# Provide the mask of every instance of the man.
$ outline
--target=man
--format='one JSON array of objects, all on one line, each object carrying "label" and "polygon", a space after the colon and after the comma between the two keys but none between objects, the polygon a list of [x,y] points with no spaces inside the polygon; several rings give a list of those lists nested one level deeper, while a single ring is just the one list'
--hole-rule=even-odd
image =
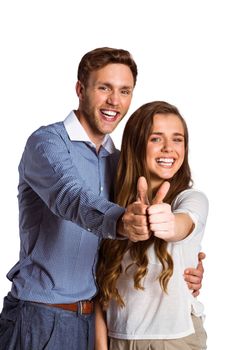
[{"label": "man", "polygon": [[[150,232],[147,222],[146,212],[147,204],[140,200],[132,204],[126,210],[110,202],[119,153],[115,148],[109,135],[116,127],[127,112],[130,105],[137,76],[137,66],[128,51],[108,48],[100,48],[87,53],[80,62],[78,70],[78,79],[76,90],[79,100],[79,110],[72,111],[64,121],[40,128],[29,137],[19,167],[19,194],[20,260],[10,271],[7,276],[12,282],[12,289],[4,301],[4,305],[0,320],[0,350],[13,349],[33,350],[46,349],[67,350],[77,349],[81,350],[94,349],[94,331],[93,298],[96,294],[95,271],[99,243],[102,237],[114,238],[121,235],[135,241],[148,239]],[[201,269],[192,271],[191,281],[199,283],[192,289],[198,289],[203,274]]]}]

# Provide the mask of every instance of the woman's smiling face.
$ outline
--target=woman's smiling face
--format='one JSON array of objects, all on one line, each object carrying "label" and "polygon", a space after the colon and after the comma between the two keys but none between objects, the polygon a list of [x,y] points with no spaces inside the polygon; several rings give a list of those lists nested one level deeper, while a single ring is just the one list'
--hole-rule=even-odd
[{"label": "woman's smiling face", "polygon": [[153,188],[157,188],[163,181],[172,178],[180,168],[184,160],[185,152],[185,146],[184,127],[179,117],[174,114],[155,114],[153,118],[153,123],[147,144],[147,149],[146,154],[148,170],[149,170],[151,178],[151,184]]}]

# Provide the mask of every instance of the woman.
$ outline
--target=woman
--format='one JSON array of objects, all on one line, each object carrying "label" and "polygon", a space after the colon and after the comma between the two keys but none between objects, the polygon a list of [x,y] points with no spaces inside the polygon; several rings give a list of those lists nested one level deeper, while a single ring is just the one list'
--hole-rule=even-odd
[{"label": "woman", "polygon": [[208,212],[208,201],[204,194],[193,189],[190,169],[188,161],[188,130],[184,120],[176,107],[164,102],[158,101],[145,104],[141,107],[129,118],[123,134],[121,155],[118,170],[115,190],[117,203],[125,207],[137,198],[137,178],[144,182],[148,197],[148,218],[152,235],[148,241],[133,243],[126,240],[119,241],[104,240],[101,247],[97,275],[100,288],[99,301],[96,312],[96,350],[104,350],[108,348],[106,327],[104,321],[104,314],[101,309],[106,311],[106,319],[111,350],[149,349],[154,350],[164,349],[166,343],[166,349],[206,349],[206,334],[202,324],[203,316],[203,307],[192,294],[183,279],[183,271],[188,266],[196,266],[197,258]]}]

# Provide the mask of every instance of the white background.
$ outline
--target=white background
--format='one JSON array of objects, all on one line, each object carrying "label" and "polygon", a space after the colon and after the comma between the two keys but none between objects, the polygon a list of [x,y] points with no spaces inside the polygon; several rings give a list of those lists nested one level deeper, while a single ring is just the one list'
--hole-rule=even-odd
[{"label": "white background", "polygon": [[[232,322],[227,321],[227,317],[232,315],[232,252],[230,240],[232,234],[230,198],[232,201],[231,170],[232,130],[230,124],[232,117],[233,64],[232,43],[233,24],[230,1],[181,0],[161,1],[151,0],[139,1],[121,0],[113,1],[109,0],[89,1],[11,0],[0,4],[0,25],[1,45],[0,64],[1,168],[0,175],[1,195],[0,210],[1,218],[0,241],[0,304],[11,286],[5,275],[17,260],[19,248],[18,230],[17,189],[18,178],[17,167],[27,138],[31,132],[41,125],[63,120],[71,109],[75,109],[78,105],[75,89],[77,66],[83,54],[92,49],[102,46],[108,46],[128,49],[133,55],[138,65],[139,76],[130,113],[143,103],[155,100],[164,100],[174,104],[178,107],[188,123],[190,134],[190,160],[196,187],[204,191],[208,196],[210,203],[210,209],[203,249],[207,255],[205,262],[205,274],[200,300],[204,302],[207,317],[205,324],[208,334],[208,350],[229,349],[232,342]],[[119,148],[124,122],[112,136]]]}]

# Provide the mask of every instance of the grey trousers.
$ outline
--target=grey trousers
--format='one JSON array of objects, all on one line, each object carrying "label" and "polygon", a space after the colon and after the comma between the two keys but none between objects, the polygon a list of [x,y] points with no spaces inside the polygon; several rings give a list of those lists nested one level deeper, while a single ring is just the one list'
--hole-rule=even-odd
[{"label": "grey trousers", "polygon": [[125,340],[110,338],[110,350],[202,350],[207,349],[206,344],[207,336],[205,331],[203,325],[201,318],[196,317],[192,315],[192,318],[195,330],[195,333],[185,337],[177,339],[157,340]]},{"label": "grey trousers", "polygon": [[86,315],[81,315],[77,313],[34,303],[29,302],[19,301],[9,294],[4,299],[4,304],[2,312],[0,316],[0,350],[94,350],[94,314]]}]

